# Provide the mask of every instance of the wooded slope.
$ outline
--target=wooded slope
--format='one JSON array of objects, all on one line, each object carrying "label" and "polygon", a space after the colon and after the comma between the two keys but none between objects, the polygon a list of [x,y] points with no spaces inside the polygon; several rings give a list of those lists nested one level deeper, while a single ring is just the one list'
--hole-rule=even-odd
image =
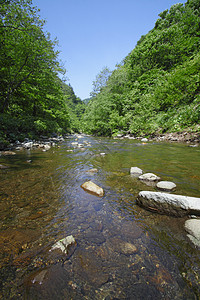
[{"label": "wooded slope", "polygon": [[160,13],[159,18],[155,23],[155,27],[139,40],[136,46],[131,53],[129,53],[122,63],[106,79],[106,83],[101,85],[102,80],[98,82],[99,78],[107,74],[105,70],[101,72],[101,76],[97,76],[97,81],[93,83],[98,89],[88,104],[82,120],[84,131],[91,134],[102,135],[111,135],[121,132],[129,132],[133,134],[148,134],[159,133],[169,131],[179,131],[188,128],[192,130],[199,130],[200,118],[200,18],[200,4],[199,0],[189,0],[184,4],[179,4],[173,5],[170,9]]}]

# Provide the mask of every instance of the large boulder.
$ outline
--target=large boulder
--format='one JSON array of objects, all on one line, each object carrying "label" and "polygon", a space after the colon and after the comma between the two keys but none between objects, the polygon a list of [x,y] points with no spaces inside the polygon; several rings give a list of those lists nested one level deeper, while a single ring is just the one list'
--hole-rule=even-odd
[{"label": "large boulder", "polygon": [[81,186],[84,190],[88,192],[97,196],[102,197],[104,194],[104,190],[100,187],[91,181],[88,181],[81,185]]},{"label": "large boulder", "polygon": [[143,191],[141,192],[140,192],[137,198],[137,203],[142,206],[146,208],[159,213],[181,217],[185,215],[196,214],[200,214],[200,198],[184,196],[180,195],[174,195],[166,193],[160,192]]},{"label": "large boulder", "polygon": [[187,235],[190,239],[196,246],[200,247],[200,219],[190,219],[185,222],[185,227],[186,231],[190,234]]}]

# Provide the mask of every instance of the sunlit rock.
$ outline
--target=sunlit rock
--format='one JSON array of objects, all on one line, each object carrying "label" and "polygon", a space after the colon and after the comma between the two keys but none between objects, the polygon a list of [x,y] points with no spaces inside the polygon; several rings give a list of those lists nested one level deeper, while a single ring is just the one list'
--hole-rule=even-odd
[{"label": "sunlit rock", "polygon": [[23,143],[23,148],[27,149],[31,149],[33,146],[33,142],[32,141],[30,142]]},{"label": "sunlit rock", "polygon": [[140,176],[139,177],[140,180],[149,181],[159,181],[160,179],[161,178],[156,175],[152,173],[146,173]]},{"label": "sunlit rock", "polygon": [[190,239],[196,246],[200,247],[200,219],[190,219],[185,222],[185,227],[186,231],[190,234],[187,235]]},{"label": "sunlit rock", "polygon": [[147,138],[143,138],[142,137],[141,142],[148,142],[148,139]]},{"label": "sunlit rock", "polygon": [[12,151],[3,151],[2,150],[1,155],[15,155],[16,153]]},{"label": "sunlit rock", "polygon": [[140,177],[138,176],[142,175],[143,172],[140,168],[136,167],[131,167],[130,170],[130,174],[135,177]]},{"label": "sunlit rock", "polygon": [[141,191],[143,192],[140,192],[137,198],[137,203],[142,206],[155,212],[171,215],[179,217],[186,215],[193,214],[200,214],[200,198],[191,197],[179,195],[174,195],[166,193],[160,192]]},{"label": "sunlit rock", "polygon": [[81,186],[84,190],[88,192],[98,196],[101,197],[104,195],[104,190],[100,187],[91,181],[88,181],[81,185]]},{"label": "sunlit rock", "polygon": [[60,240],[54,244],[50,250],[51,251],[56,250],[54,249],[58,249],[62,251],[63,253],[67,254],[69,251],[70,246],[72,246],[76,244],[76,242],[73,236],[71,235],[69,236],[68,236]]},{"label": "sunlit rock", "polygon": [[172,182],[168,181],[161,181],[159,182],[158,182],[156,186],[157,186],[158,189],[165,191],[172,191],[176,188],[176,184]]},{"label": "sunlit rock", "polygon": [[100,153],[101,156],[105,156],[107,154],[105,153]]}]

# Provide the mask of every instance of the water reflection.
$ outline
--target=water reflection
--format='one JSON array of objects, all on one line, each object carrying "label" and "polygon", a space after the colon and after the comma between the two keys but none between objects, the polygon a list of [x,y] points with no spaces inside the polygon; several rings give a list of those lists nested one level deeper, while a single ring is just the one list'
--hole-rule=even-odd
[{"label": "water reflection", "polygon": [[[164,180],[173,180],[177,186],[176,193],[198,197],[200,193],[199,172],[200,160],[198,148],[192,148],[179,144],[153,143],[142,144],[134,141],[114,140],[104,138],[100,139],[87,137],[77,139],[76,135],[60,146],[44,153],[39,151],[19,152],[13,157],[0,157],[0,163],[9,166],[9,169],[0,170],[1,201],[0,264],[2,299],[148,299],[166,299],[196,299],[200,295],[199,284],[199,251],[189,241],[184,230],[185,219],[180,219],[154,214],[136,206],[135,199],[140,190],[155,190],[129,175],[130,167],[136,166],[147,172],[152,172],[160,176]],[[63,262],[49,261],[47,249],[59,239],[72,234],[77,242],[77,247],[73,255]],[[102,199],[84,192],[80,185],[90,179],[105,189],[105,195]],[[76,148],[71,144],[75,141],[84,144],[84,148]],[[99,171],[95,173],[86,172],[93,167]]]}]

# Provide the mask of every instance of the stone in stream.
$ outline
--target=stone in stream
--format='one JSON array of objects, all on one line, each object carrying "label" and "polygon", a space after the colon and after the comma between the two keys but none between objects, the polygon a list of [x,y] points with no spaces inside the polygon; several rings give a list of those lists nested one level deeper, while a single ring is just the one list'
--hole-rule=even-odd
[{"label": "stone in stream", "polygon": [[147,138],[143,138],[142,137],[141,142],[148,142],[148,139]]},{"label": "stone in stream", "polygon": [[174,195],[166,193],[161,192],[141,191],[138,196],[136,201],[140,205],[155,212],[157,212],[163,214],[171,215],[179,217],[192,214],[200,214],[200,198],[184,196],[180,195]]},{"label": "stone in stream", "polygon": [[187,235],[190,239],[196,246],[200,247],[200,219],[190,219],[185,222],[185,227],[186,231],[190,234]]},{"label": "stone in stream", "polygon": [[111,244],[111,248],[112,248],[114,252],[123,253],[121,254],[129,255],[133,254],[137,252],[137,249],[135,245],[131,243],[127,242],[124,241],[118,238],[114,238],[116,237],[110,239]]},{"label": "stone in stream", "polygon": [[0,169],[7,169],[8,167],[0,164]]},{"label": "stone in stream", "polygon": [[157,186],[158,189],[165,191],[172,191],[176,188],[176,184],[172,182],[168,181],[161,181],[159,182],[158,182],[156,186]]},{"label": "stone in stream", "polygon": [[84,190],[97,196],[102,197],[104,194],[104,190],[100,187],[91,181],[88,181],[81,185],[81,186]]},{"label": "stone in stream", "polygon": [[105,153],[100,153],[100,156],[105,156],[107,154]]},{"label": "stone in stream", "polygon": [[98,172],[98,169],[94,168],[86,171],[86,172],[93,174]]},{"label": "stone in stream", "polygon": [[6,151],[2,151],[0,154],[5,155],[16,155],[16,153],[12,151],[8,151],[10,150]]},{"label": "stone in stream", "polygon": [[161,178],[156,175],[152,173],[146,173],[140,176],[139,177],[140,180],[149,181],[159,181],[160,179]]},{"label": "stone in stream", "polygon": [[69,251],[72,246],[76,246],[76,242],[73,236],[71,235],[69,236],[68,236],[62,239],[55,243],[49,251],[52,251],[56,249],[62,250],[60,251],[66,254],[68,254],[71,252]]},{"label": "stone in stream", "polygon": [[130,174],[135,177],[138,177],[143,174],[143,172],[140,168],[136,167],[131,167],[130,170]]}]

